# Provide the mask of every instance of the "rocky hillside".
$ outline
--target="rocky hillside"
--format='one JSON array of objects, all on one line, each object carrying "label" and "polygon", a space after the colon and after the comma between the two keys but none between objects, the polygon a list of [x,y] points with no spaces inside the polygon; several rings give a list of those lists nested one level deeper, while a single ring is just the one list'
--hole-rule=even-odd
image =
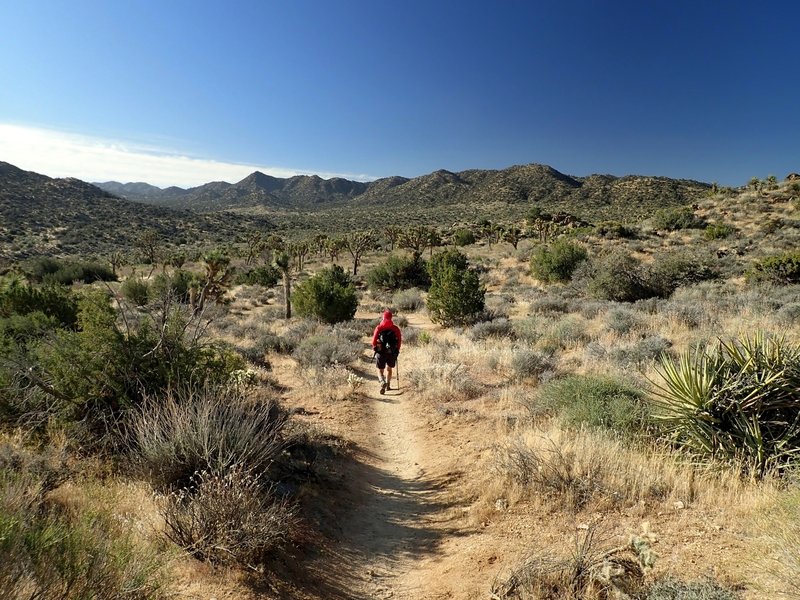
[{"label": "rocky hillside", "polygon": [[565,210],[586,218],[605,216],[639,218],[660,207],[689,203],[710,189],[706,183],[657,177],[592,175],[587,177],[568,176],[544,165],[530,164],[499,170],[470,170],[454,173],[443,170],[411,179],[395,176],[366,183],[337,178],[325,180],[315,176],[299,176],[283,179],[256,172],[236,184],[216,182],[185,190],[171,188],[155,195],[149,188],[143,194],[137,188],[111,182],[99,186],[130,199],[201,211],[262,209],[272,211],[303,209],[311,210],[330,209],[334,203],[337,210],[400,207],[412,213],[437,207],[460,205],[470,214],[477,208],[517,205],[540,203],[552,210]]},{"label": "rocky hillside", "polygon": [[78,255],[82,256],[101,255],[116,249],[132,248],[137,237],[146,229],[155,229],[166,243],[173,246],[224,243],[236,238],[245,229],[257,227],[263,231],[272,227],[265,218],[226,213],[199,214],[143,204],[120,198],[95,186],[76,179],[56,179],[20,169],[8,163],[0,162],[0,258],[19,259],[40,255],[61,256]]}]

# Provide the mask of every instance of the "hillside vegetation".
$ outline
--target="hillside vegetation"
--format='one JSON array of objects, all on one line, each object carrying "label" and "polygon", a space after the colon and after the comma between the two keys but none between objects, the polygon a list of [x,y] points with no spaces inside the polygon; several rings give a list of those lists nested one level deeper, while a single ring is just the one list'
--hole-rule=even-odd
[{"label": "hillside vegetation", "polygon": [[[0,561],[15,567],[0,574],[0,596],[175,598],[491,598],[505,600],[747,600],[800,597],[800,502],[796,489],[800,432],[800,182],[755,179],[739,190],[703,186],[676,204],[651,204],[647,216],[600,211],[592,218],[556,198],[589,191],[585,182],[531,166],[554,180],[551,187],[529,188],[513,212],[445,220],[477,188],[501,194],[481,172],[437,173],[427,182],[395,180],[384,195],[414,182],[419,189],[450,190],[429,209],[443,221],[406,225],[372,221],[338,232],[339,224],[381,205],[364,192],[302,213],[318,230],[227,229],[190,257],[176,257],[170,230],[137,232],[127,243],[128,264],[96,265],[88,258],[10,261],[0,281]],[[15,172],[14,196],[32,203],[51,186],[50,208],[78,205],[77,189],[99,204],[153,209],[100,194],[87,184]],[[397,372],[385,395],[378,391],[370,341],[378,316],[389,307],[404,335]],[[600,177],[594,184],[632,193],[645,183]],[[334,224],[333,208],[350,206]]]}]

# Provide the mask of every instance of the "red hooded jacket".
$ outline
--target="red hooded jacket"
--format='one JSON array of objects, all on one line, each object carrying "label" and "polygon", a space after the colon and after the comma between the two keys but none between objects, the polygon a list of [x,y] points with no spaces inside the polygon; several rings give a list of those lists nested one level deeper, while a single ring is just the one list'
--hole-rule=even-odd
[{"label": "red hooded jacket", "polygon": [[402,336],[401,331],[398,326],[395,325],[392,320],[392,312],[387,310],[383,314],[383,319],[375,328],[372,340],[372,345],[373,349],[381,350],[380,347],[379,336],[381,332],[387,329],[394,331],[397,339],[397,351],[399,351],[402,343]]}]

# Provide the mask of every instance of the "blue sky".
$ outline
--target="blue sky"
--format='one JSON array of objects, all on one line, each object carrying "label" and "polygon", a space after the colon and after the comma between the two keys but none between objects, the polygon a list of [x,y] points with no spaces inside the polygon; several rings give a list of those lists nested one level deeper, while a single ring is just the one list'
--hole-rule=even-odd
[{"label": "blue sky", "polygon": [[592,173],[666,175],[740,186],[752,177],[800,171],[798,90],[800,3],[684,0],[452,1],[204,1],[12,0],[0,4],[0,160],[49,175],[98,180],[147,181],[160,185],[193,185],[216,179],[235,181],[256,168],[282,177],[299,172],[367,179],[391,175],[418,176],[439,169],[499,168],[536,161],[578,176]]}]

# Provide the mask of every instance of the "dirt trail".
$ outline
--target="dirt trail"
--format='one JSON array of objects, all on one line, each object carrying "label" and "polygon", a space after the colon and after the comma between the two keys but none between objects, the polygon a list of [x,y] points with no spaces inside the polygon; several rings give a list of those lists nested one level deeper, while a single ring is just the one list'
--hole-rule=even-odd
[{"label": "dirt trail", "polygon": [[[413,392],[402,380],[403,374],[416,367],[409,353],[400,353],[401,388],[397,389],[396,378],[384,396],[379,394],[373,371],[369,372],[368,393],[360,426],[351,431],[352,436],[362,449],[364,458],[357,467],[361,501],[343,528],[342,552],[349,556],[348,563],[354,566],[351,593],[355,598],[386,599],[468,598],[472,595],[454,595],[452,588],[464,582],[443,581],[439,569],[447,557],[450,538],[461,535],[453,508],[464,501],[458,499],[459,475],[449,470],[457,448],[432,438],[435,428],[426,412],[430,410],[416,402]],[[429,321],[415,315],[412,324],[418,328],[432,328]]]}]

